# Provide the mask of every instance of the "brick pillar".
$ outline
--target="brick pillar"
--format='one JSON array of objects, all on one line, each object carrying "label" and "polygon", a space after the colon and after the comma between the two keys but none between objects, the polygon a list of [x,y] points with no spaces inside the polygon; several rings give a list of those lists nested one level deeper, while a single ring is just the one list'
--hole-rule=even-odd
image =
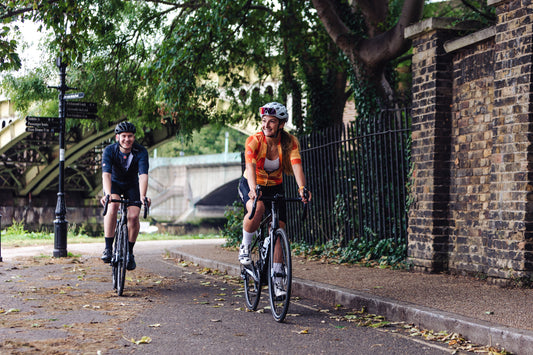
[{"label": "brick pillar", "polygon": [[501,279],[517,278],[530,275],[533,268],[533,148],[532,105],[533,57],[532,38],[533,6],[530,1],[489,1],[488,4],[496,7],[498,18],[496,27],[495,48],[493,131],[493,143],[490,188],[490,198],[488,218],[482,228],[486,246],[486,256],[487,275],[492,278]]},{"label": "brick pillar", "polygon": [[412,118],[412,160],[413,164],[412,191],[413,202],[409,210],[408,243],[408,255],[416,270],[432,272],[448,270],[449,234],[450,225],[449,218],[450,186],[451,118],[452,90],[452,56],[444,52],[443,43],[455,36],[455,32],[449,29],[451,24],[449,20],[432,18],[407,28],[405,35],[413,40],[413,55],[412,64],[413,82],[412,93],[413,97]]}]

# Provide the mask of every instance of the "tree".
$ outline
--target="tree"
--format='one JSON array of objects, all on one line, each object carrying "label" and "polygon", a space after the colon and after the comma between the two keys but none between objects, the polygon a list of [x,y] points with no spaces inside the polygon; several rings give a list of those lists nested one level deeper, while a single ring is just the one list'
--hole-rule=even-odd
[{"label": "tree", "polygon": [[[409,25],[418,21],[421,17],[424,4],[424,0],[405,0],[399,13],[393,10],[398,8],[399,1],[375,0],[356,0],[351,3],[351,12],[355,17],[360,16],[364,19],[355,33],[345,18],[343,0],[312,0],[320,18],[327,32],[335,43],[347,57],[359,85],[366,82],[373,88],[375,88],[382,102],[393,102],[395,97],[393,87],[386,74],[387,63],[404,53],[410,48],[411,42],[404,37],[404,29]],[[397,20],[391,27],[390,23],[396,19],[397,14]]]},{"label": "tree", "polygon": [[[318,129],[341,121],[344,104],[348,94],[346,90],[346,61],[326,34],[309,2],[286,0],[281,2],[281,8],[271,1],[216,1],[172,3],[158,0],[129,2],[96,0],[40,1],[20,0],[0,6],[0,19],[9,22],[16,18],[28,21],[38,21],[52,32],[50,44],[53,53],[60,54],[69,64],[70,84],[91,92],[91,99],[97,101],[103,109],[99,114],[108,121],[126,116],[135,118],[153,125],[159,118],[149,114],[157,111],[163,118],[174,122],[186,136],[209,122],[222,123],[257,119],[257,108],[266,101],[277,100],[284,102],[290,95],[293,99],[292,114],[299,129]],[[279,88],[260,88],[269,75],[283,81]],[[132,107],[131,102],[137,102],[141,93],[145,104],[141,107]],[[221,99],[231,102],[229,109],[220,109]],[[255,71],[256,80],[252,82],[246,72]]]}]

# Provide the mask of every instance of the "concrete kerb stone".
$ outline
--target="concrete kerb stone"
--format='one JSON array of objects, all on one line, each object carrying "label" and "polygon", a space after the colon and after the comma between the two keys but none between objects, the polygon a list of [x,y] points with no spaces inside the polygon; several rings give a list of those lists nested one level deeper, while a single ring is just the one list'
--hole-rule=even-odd
[{"label": "concrete kerb stone", "polygon": [[[488,322],[405,302],[389,299],[363,292],[308,280],[293,278],[292,289],[293,296],[303,297],[335,306],[339,304],[345,307],[359,309],[363,307],[367,312],[384,316],[390,321],[402,321],[426,329],[459,333],[470,341],[482,345],[490,345],[502,347],[511,352],[516,354],[533,355],[533,332],[509,327],[495,325]],[[169,251],[172,257],[190,261],[204,267],[215,269],[233,276],[240,276],[240,267],[223,262],[203,258],[179,251]]]}]

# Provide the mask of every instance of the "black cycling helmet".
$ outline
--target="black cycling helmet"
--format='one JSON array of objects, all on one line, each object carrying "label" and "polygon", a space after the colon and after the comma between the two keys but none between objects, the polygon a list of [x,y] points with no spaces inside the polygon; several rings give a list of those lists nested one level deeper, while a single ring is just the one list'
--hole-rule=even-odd
[{"label": "black cycling helmet", "polygon": [[131,122],[126,121],[118,123],[115,129],[115,133],[118,134],[125,132],[130,132],[135,134],[136,132],[136,128]]}]

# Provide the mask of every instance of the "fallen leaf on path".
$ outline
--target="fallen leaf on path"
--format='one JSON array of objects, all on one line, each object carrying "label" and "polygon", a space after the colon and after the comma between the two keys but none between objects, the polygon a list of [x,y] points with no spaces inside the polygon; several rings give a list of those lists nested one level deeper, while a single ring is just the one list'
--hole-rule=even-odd
[{"label": "fallen leaf on path", "polygon": [[147,336],[143,336],[141,339],[137,340],[136,340],[133,338],[129,339],[129,340],[124,337],[124,338],[132,343],[139,345],[140,344],[146,344],[150,343],[152,339],[151,338]]}]

